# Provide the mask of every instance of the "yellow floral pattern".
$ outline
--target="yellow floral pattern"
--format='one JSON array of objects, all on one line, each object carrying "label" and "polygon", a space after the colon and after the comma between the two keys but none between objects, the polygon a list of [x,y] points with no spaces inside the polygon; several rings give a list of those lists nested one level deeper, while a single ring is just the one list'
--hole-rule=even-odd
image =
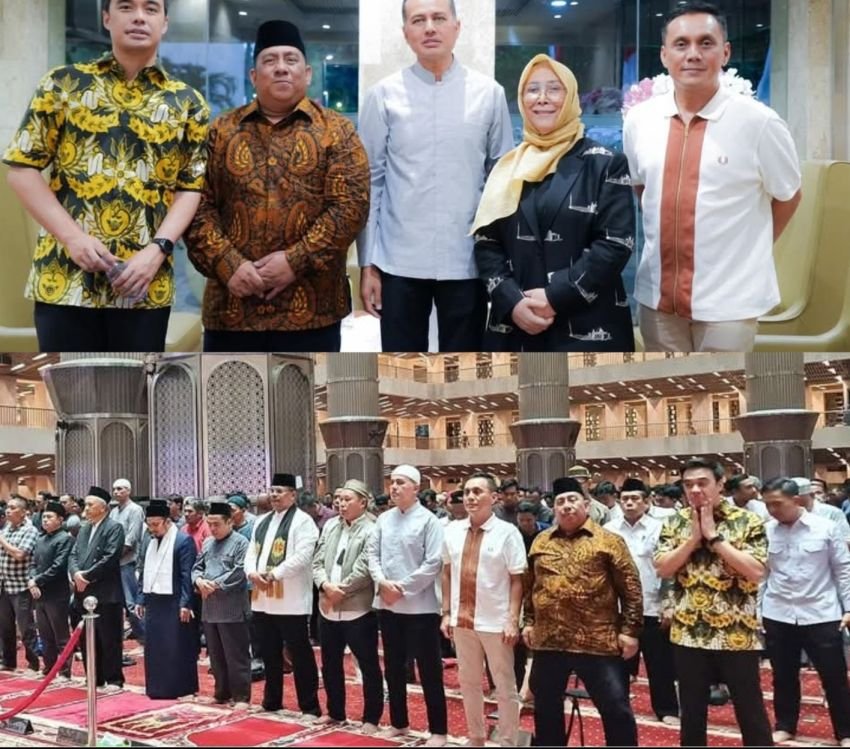
[{"label": "yellow floral pattern", "polygon": [[[758,636],[757,607],[758,584],[748,581],[736,572],[704,544],[679,571],[669,592],[673,605],[673,617],[670,636],[673,643],[684,646],[714,650],[761,650],[763,646]],[[732,546],[748,553],[763,564],[767,558],[767,540],[762,520],[755,514],[733,506],[724,501],[715,510],[715,521],[718,530]],[[692,509],[686,508],[667,519],[661,532],[655,558],[674,550],[687,541],[691,533]]]},{"label": "yellow floral pattern", "polygon": [[[123,70],[110,53],[96,61],[56,68],[43,77],[18,130],[2,159],[9,165],[49,169],[48,182],[59,201],[85,232],[102,241],[114,255],[125,260],[149,244],[167,213],[176,191],[201,191],[204,183],[209,110],[202,96],[187,84],[170,78],[159,64],[145,69],[132,81],[127,81]],[[71,260],[66,248],[42,228],[38,238],[25,296],[39,302],[97,308],[125,307],[128,303],[115,295],[105,273],[86,273]],[[171,259],[164,262],[150,285],[147,297],[134,305],[139,309],[169,307],[175,295]]]}]

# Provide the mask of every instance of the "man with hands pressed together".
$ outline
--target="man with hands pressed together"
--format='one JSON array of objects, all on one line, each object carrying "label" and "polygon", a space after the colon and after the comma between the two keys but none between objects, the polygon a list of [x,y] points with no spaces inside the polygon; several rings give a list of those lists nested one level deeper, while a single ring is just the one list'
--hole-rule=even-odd
[{"label": "man with hands pressed together", "polygon": [[195,220],[186,235],[190,260],[207,279],[203,310],[205,351],[339,351],[341,343],[341,319],[350,312],[351,303],[345,265],[348,249],[369,216],[369,170],[366,153],[351,122],[343,115],[313,103],[306,95],[312,78],[299,28],[285,20],[263,22],[257,32],[251,81],[256,90],[256,100],[217,117],[210,130],[207,182]]},{"label": "man with hands pressed together", "polygon": [[706,742],[707,711],[710,686],[717,671],[730,691],[745,746],[768,746],[773,744],[759,678],[760,652],[763,648],[758,636],[757,595],[759,584],[764,576],[767,557],[767,539],[762,521],[756,514],[729,504],[723,496],[724,470],[717,462],[694,457],[682,469],[682,481],[688,505],[666,520],[661,532],[655,556],[656,570],[661,578],[674,578],[673,589],[674,608],[670,634],[679,684],[682,746],[704,746]]},{"label": "man with hands pressed together", "polygon": [[534,653],[529,685],[535,699],[535,739],[538,746],[566,746],[564,719],[564,693],[570,673],[576,671],[601,717],[607,746],[637,746],[637,727],[629,700],[627,681],[623,676],[626,661],[637,654],[643,619],[643,601],[639,574],[623,539],[590,519],[588,501],[579,482],[567,476],[553,482],[555,524],[538,535],[532,544],[524,584],[524,640]]},{"label": "man with hands pressed together", "polygon": [[522,575],[527,567],[525,547],[517,527],[494,516],[493,507],[497,486],[490,474],[474,474],[465,484],[462,500],[469,516],[447,525],[444,535],[442,585],[443,612],[441,628],[444,636],[454,640],[458,658],[459,676],[470,746],[484,746],[486,738],[482,678],[486,658],[496,686],[499,706],[498,736],[501,746],[516,746],[518,738],[519,700],[514,672],[514,646],[518,639],[519,618],[522,601]]}]

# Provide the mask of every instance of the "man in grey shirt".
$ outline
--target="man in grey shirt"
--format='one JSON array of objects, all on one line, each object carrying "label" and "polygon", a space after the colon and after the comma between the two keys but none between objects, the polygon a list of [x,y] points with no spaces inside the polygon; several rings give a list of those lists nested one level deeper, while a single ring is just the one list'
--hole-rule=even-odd
[{"label": "man in grey shirt", "polygon": [[442,746],[446,744],[447,724],[447,709],[443,682],[440,637],[440,609],[435,584],[442,567],[443,530],[438,519],[419,502],[417,495],[421,477],[417,468],[403,464],[391,471],[390,492],[395,506],[378,518],[368,550],[369,570],[378,591],[376,602],[384,650],[385,675],[389,697],[391,727],[387,732],[388,738],[403,735],[409,731],[407,700],[406,665],[409,655],[414,656],[418,666],[431,736],[424,746]]},{"label": "man in grey shirt", "polygon": [[[131,484],[127,479],[119,478],[114,481],[112,489],[113,497],[117,503],[110,512],[109,517],[120,524],[124,530],[124,545],[120,559],[121,580],[125,601],[125,608],[133,639],[144,643],[144,622],[136,615],[135,608],[138,591],[138,583],[136,575],[136,563],[142,535],[145,529],[145,513],[142,507],[131,499]],[[123,655],[124,665],[132,665],[133,660]]]},{"label": "man in grey shirt", "polygon": [[233,530],[230,504],[223,502],[212,502],[207,519],[212,536],[204,541],[201,553],[196,560],[192,570],[192,582],[203,599],[202,616],[208,651],[215,681],[214,700],[220,704],[231,702],[245,708],[250,703],[251,675],[250,640],[248,618],[247,580],[244,569],[244,560],[249,541]]},{"label": "man in grey shirt", "polygon": [[462,66],[452,53],[460,31],[454,0],[404,0],[402,7],[404,37],[418,59],[415,64],[383,79],[366,93],[359,117],[359,134],[367,152],[371,169],[371,204],[368,222],[358,239],[358,260],[362,270],[360,291],[366,311],[380,319],[383,351],[427,351],[430,310],[436,304],[440,351],[481,350],[486,318],[486,292],[476,273],[472,238],[468,236],[487,174],[496,161],[513,147],[512,127],[503,88],[492,79]]}]

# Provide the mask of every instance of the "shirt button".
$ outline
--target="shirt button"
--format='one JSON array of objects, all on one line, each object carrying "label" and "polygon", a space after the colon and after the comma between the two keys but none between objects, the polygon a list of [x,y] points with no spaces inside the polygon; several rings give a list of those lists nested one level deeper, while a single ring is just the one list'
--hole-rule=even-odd
[{"label": "shirt button", "polygon": [[268,158],[268,165],[273,166],[277,164],[277,160],[274,156]]}]

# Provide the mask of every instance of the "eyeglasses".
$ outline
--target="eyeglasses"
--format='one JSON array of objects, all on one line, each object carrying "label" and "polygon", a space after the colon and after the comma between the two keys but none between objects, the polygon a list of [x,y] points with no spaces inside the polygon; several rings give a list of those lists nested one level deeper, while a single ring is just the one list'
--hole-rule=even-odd
[{"label": "eyeglasses", "polygon": [[536,84],[529,85],[524,91],[524,96],[531,98],[539,98],[543,92],[549,98],[555,99],[562,98],[566,92],[565,88],[560,83],[551,83],[544,86]]}]

